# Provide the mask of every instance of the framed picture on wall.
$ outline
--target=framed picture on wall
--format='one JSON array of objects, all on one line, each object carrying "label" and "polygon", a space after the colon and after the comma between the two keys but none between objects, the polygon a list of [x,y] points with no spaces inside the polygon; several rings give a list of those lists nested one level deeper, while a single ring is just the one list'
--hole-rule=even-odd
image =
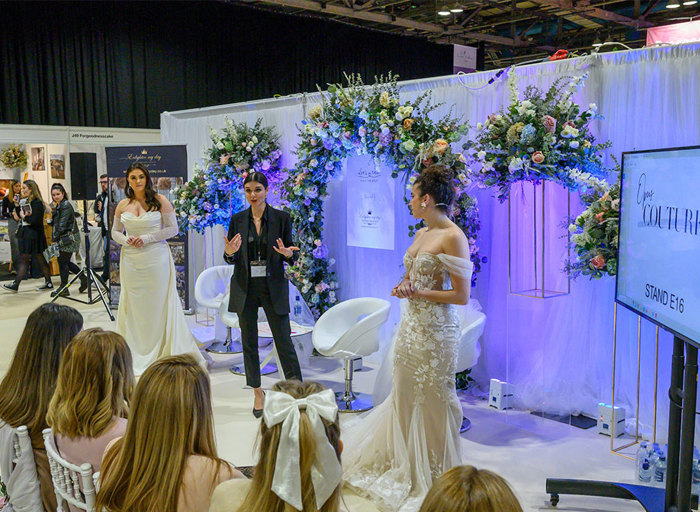
[{"label": "framed picture on wall", "polygon": [[51,154],[50,159],[51,177],[55,179],[65,179],[65,154]]},{"label": "framed picture on wall", "polygon": [[45,154],[45,146],[37,146],[31,148],[31,170],[34,172],[40,172],[46,170]]}]

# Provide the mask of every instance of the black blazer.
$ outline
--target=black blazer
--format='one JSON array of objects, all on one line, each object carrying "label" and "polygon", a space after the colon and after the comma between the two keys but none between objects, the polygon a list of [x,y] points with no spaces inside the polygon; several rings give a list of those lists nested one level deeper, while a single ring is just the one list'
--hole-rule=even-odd
[{"label": "black blazer", "polygon": [[[296,250],[290,258],[285,258],[272,248],[280,237],[286,247],[294,245],[292,238],[292,224],[290,216],[287,212],[273,208],[268,203],[267,248],[266,260],[267,264],[267,281],[271,298],[276,313],[281,315],[289,313],[289,288],[284,269],[284,262],[292,263],[299,257]],[[249,279],[248,250],[248,240],[250,208],[233,215],[230,222],[227,236],[229,240],[239,232],[241,236],[241,248],[232,256],[227,256],[224,252],[224,259],[227,263],[235,265],[234,273],[231,279],[230,288],[230,296],[228,310],[232,312],[241,313],[244,308],[248,290]]]}]

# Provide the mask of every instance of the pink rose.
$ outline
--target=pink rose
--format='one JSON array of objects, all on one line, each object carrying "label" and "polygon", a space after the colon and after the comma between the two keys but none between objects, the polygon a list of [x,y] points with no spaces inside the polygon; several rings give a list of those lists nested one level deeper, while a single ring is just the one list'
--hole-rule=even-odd
[{"label": "pink rose", "polygon": [[604,212],[600,212],[596,214],[595,217],[596,220],[599,224],[603,222]]},{"label": "pink rose", "polygon": [[544,162],[545,158],[542,152],[541,151],[538,151],[534,152],[531,158],[532,162],[536,164],[541,164]]},{"label": "pink rose", "polygon": [[221,165],[227,165],[228,162],[231,156],[230,154],[226,154],[221,156],[219,161]]},{"label": "pink rose", "polygon": [[604,257],[599,254],[590,260],[590,265],[594,268],[598,270],[599,270],[605,267],[606,261]]},{"label": "pink rose", "polygon": [[553,133],[556,127],[557,122],[556,119],[551,116],[547,115],[546,114],[543,118],[543,124],[547,132],[552,133]]},{"label": "pink rose", "polygon": [[364,137],[366,135],[367,131],[367,129],[363,126],[361,126],[358,130],[358,134],[362,137]]},{"label": "pink rose", "polygon": [[563,126],[565,127],[568,126],[572,128],[575,128],[575,124],[571,121],[566,121]]}]

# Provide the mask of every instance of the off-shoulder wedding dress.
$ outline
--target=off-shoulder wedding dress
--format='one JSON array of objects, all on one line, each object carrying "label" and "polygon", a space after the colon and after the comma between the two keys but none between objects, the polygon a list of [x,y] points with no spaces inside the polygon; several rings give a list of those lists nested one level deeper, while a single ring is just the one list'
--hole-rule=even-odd
[{"label": "off-shoulder wedding dress", "polygon": [[[462,412],[455,388],[455,366],[461,327],[456,305],[439,303],[420,298],[406,299],[393,348],[393,386],[389,397],[343,435],[344,448],[343,459],[345,484],[376,502],[382,511],[416,511],[434,480],[445,471],[461,463],[459,436]],[[442,289],[448,286],[450,274],[463,278],[469,284],[471,280],[472,264],[469,260],[448,255],[419,252],[415,257],[405,253],[404,263],[415,289]]]}]

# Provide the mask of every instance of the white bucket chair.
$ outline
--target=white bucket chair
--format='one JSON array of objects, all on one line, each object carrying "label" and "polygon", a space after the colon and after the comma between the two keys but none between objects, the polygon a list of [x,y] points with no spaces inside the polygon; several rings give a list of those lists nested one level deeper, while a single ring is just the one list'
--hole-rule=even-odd
[{"label": "white bucket chair", "polygon": [[324,356],[344,359],[345,373],[345,391],[336,394],[338,405],[340,412],[361,412],[373,408],[371,396],[354,392],[352,388],[353,372],[353,360],[358,357],[367,356],[379,350],[379,331],[389,318],[390,303],[383,299],[368,297],[346,300],[327,310],[317,321],[312,334],[313,344],[317,351]]},{"label": "white bucket chair", "polygon": [[0,476],[5,484],[10,497],[8,510],[14,510],[14,512],[34,512],[43,510],[40,487],[28,429],[24,425],[14,428],[0,421]]},{"label": "white bucket chair", "polygon": [[[300,327],[313,325],[313,316],[310,309],[293,283],[289,280],[289,294],[290,312],[294,312],[297,296],[300,299],[301,311],[298,318],[293,318],[293,321]],[[240,329],[238,315],[229,311],[228,310],[229,295],[227,294],[219,307],[219,317],[224,324],[230,328]],[[282,371],[276,363],[278,360],[278,355],[275,347],[273,343],[272,349],[261,363],[261,375],[267,375],[279,371],[282,378],[284,378]],[[237,375],[245,375],[245,369],[243,364],[231,366],[230,371]],[[258,323],[268,322],[263,308],[258,308]],[[271,340],[267,343],[259,343],[259,346],[267,346],[272,342]],[[298,355],[302,348],[297,347]]]},{"label": "white bucket chair", "polygon": [[79,466],[70,463],[60,456],[57,449],[52,429],[48,428],[43,430],[44,443],[47,453],[54,489],[57,499],[57,512],[68,512],[69,508],[63,505],[67,503],[76,508],[90,512],[95,512],[96,491],[99,473],[94,473],[91,464],[85,463]]},{"label": "white bucket chair", "polygon": [[[197,304],[219,312],[222,305],[228,305],[228,291],[231,277],[234,271],[234,265],[220,265],[205,269],[197,278],[195,285],[195,299]],[[215,320],[215,340],[206,348],[207,352],[222,354],[234,354],[242,352],[242,347],[239,341],[234,340],[232,336],[232,328],[223,323],[220,314]],[[224,341],[220,341],[216,334],[220,325],[226,328],[226,337]]]},{"label": "white bucket chair", "polygon": [[[481,348],[478,341],[484,331],[486,316],[481,310],[481,305],[473,298],[466,309],[465,307],[462,318],[462,328],[461,337],[456,367],[458,373],[471,368],[476,365],[481,353]],[[463,415],[460,432],[466,432],[471,426],[471,421]]]}]

